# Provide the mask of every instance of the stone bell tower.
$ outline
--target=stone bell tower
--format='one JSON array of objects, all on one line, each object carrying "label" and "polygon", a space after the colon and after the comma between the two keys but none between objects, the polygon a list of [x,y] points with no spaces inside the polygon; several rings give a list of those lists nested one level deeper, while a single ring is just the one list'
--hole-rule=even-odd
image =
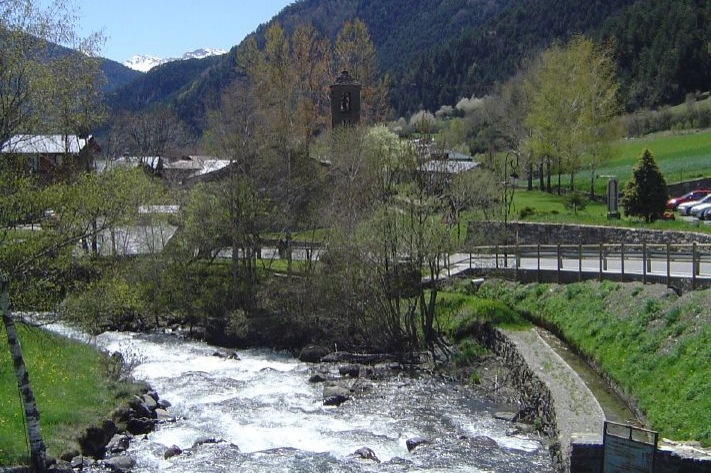
[{"label": "stone bell tower", "polygon": [[361,84],[354,79],[347,71],[342,71],[336,80],[334,84],[330,86],[330,91],[332,118],[332,125],[333,129],[341,126],[356,125],[360,123],[361,93]]}]

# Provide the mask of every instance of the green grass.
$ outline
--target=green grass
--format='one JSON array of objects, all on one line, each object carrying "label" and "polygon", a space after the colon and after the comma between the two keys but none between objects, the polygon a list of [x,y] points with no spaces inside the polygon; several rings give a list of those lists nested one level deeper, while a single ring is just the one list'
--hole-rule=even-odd
[{"label": "green grass", "polygon": [[[608,179],[603,176],[616,176],[621,186],[630,179],[632,167],[645,148],[649,148],[654,156],[656,162],[665,177],[667,183],[674,183],[694,179],[711,175],[711,130],[699,131],[668,131],[656,133],[642,137],[621,140],[613,144],[612,151],[612,158],[604,163],[596,169],[595,191],[599,195],[605,194]],[[575,188],[580,191],[588,192],[590,187],[590,171],[580,171],[575,178]],[[565,189],[569,188],[569,175],[561,175],[561,187]],[[552,179],[554,187],[557,187],[557,174]]]},{"label": "green grass", "polygon": [[686,294],[682,299],[671,297],[658,287],[633,284],[586,282],[566,286],[536,285],[486,284],[480,290],[484,296],[505,302],[514,308],[555,326],[567,340],[596,362],[628,395],[636,400],[650,423],[649,427],[660,432],[662,436],[676,440],[696,440],[707,446],[711,446],[711,426],[708,421],[708,414],[711,410],[711,319],[706,309],[711,294],[708,290]]},{"label": "green grass", "polygon": [[[65,451],[78,447],[76,440],[89,425],[99,425],[115,407],[121,404],[121,400],[138,391],[139,387],[129,383],[116,383],[109,380],[108,373],[111,365],[106,357],[90,346],[69,340],[42,330],[18,324],[18,333],[33,389],[41,416],[40,420],[43,436],[50,456],[57,457]],[[22,410],[12,363],[7,345],[7,337],[3,326],[0,330],[0,465],[27,464],[27,455]]]}]

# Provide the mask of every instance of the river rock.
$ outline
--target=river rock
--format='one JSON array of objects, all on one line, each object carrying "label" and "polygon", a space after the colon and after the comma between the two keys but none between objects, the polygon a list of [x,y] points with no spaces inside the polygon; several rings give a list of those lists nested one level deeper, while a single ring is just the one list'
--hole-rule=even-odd
[{"label": "river rock", "polygon": [[309,383],[318,383],[325,382],[327,378],[323,375],[319,373],[316,373],[309,378]]},{"label": "river rock", "polygon": [[175,445],[173,445],[166,450],[164,454],[164,459],[168,459],[177,456],[181,455],[183,453],[181,448]]},{"label": "river rock", "polygon": [[152,396],[147,393],[140,397],[143,401],[144,406],[151,412],[155,410],[158,406],[156,399]]},{"label": "river rock", "polygon": [[155,424],[153,419],[149,419],[144,417],[145,418],[135,418],[129,419],[126,424],[126,427],[129,432],[134,435],[141,435],[146,434],[150,432],[154,429]]},{"label": "river rock", "polygon": [[493,439],[487,436],[477,436],[470,439],[469,438],[469,442],[472,447],[479,448],[498,448],[498,443]]},{"label": "river rock", "polygon": [[172,407],[172,405],[169,401],[161,399],[158,402],[159,407],[165,409]]},{"label": "river rock", "polygon": [[106,446],[106,450],[110,453],[120,453],[126,451],[129,447],[130,443],[130,439],[127,435],[123,435],[115,434]]},{"label": "river rock", "polygon": [[159,408],[154,411],[157,420],[162,423],[168,423],[175,422],[176,420],[177,419],[164,409],[160,408]]},{"label": "river rock", "polygon": [[105,447],[116,433],[117,429],[116,424],[111,420],[105,420],[100,427],[90,427],[82,434],[78,440],[82,455],[91,456],[97,458],[101,458],[105,455],[106,449]]},{"label": "river rock", "polygon": [[112,471],[116,473],[123,473],[127,472],[132,469],[136,465],[136,461],[132,458],[128,456],[117,456],[104,460],[104,465]]},{"label": "river rock", "polygon": [[330,350],[322,346],[314,345],[308,345],[301,350],[298,357],[300,361],[310,363],[316,363],[320,362],[323,357],[329,354]]},{"label": "river rock", "polygon": [[193,449],[205,444],[215,444],[220,442],[220,441],[212,437],[201,437],[194,441],[194,442],[192,446]]},{"label": "river rock", "polygon": [[497,412],[493,414],[494,419],[503,420],[509,422],[514,422],[518,416],[518,413],[512,412]]},{"label": "river rock", "polygon": [[350,364],[346,365],[343,365],[338,368],[340,376],[348,376],[354,378],[359,377],[361,372],[361,365],[355,364]]},{"label": "river rock", "polygon": [[142,397],[134,396],[128,403],[131,408],[134,412],[134,417],[140,418],[144,417],[148,418],[152,418],[153,415],[151,410],[147,407]]},{"label": "river rock", "polygon": [[423,445],[426,445],[431,443],[429,440],[422,437],[415,437],[410,439],[406,440],[406,445],[409,452],[411,452],[415,449]]},{"label": "river rock", "polygon": [[132,415],[132,411],[130,407],[122,406],[117,408],[112,411],[111,416],[112,420],[116,423],[126,422],[130,419]]},{"label": "river rock", "polygon": [[77,469],[81,470],[87,468],[91,465],[93,461],[89,458],[79,455],[71,459],[69,463],[72,469]]},{"label": "river rock", "polygon": [[47,473],[74,473],[72,466],[67,462],[62,460],[58,460],[47,468]]},{"label": "river rock", "polygon": [[351,456],[359,458],[366,460],[371,460],[376,462],[381,464],[381,462],[373,450],[367,447],[362,447],[351,454]]},{"label": "river rock", "polygon": [[323,403],[323,405],[328,406],[339,406],[351,398],[348,396],[337,394],[339,395],[335,395],[329,396],[324,398]]}]

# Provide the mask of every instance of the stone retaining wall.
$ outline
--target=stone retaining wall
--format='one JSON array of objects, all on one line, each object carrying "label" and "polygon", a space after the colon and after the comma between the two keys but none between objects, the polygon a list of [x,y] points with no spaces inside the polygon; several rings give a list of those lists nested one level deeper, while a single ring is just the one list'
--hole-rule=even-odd
[{"label": "stone retaining wall", "polygon": [[[528,365],[517,349],[515,344],[503,333],[484,324],[478,331],[480,343],[500,357],[511,371],[513,387],[520,393],[522,405],[520,409],[533,419],[537,419],[541,424],[544,434],[551,438],[557,438],[557,429],[556,416],[552,396],[548,388]],[[562,458],[561,445],[557,442],[550,446],[551,455],[554,465],[559,472],[567,472],[567,459]]]},{"label": "stone retaining wall", "polygon": [[[711,234],[695,232],[691,226],[689,232],[679,231],[668,231],[620,227],[584,225],[568,225],[528,222],[513,222],[508,224],[508,233],[500,222],[491,222],[486,224],[488,236],[499,235],[498,241],[471,241],[472,245],[514,244],[527,245],[539,244],[544,245],[567,245],[618,244],[622,243],[629,244],[676,244],[711,243]],[[481,222],[473,222],[477,228],[469,228],[470,234],[477,235],[479,230],[482,226]]]},{"label": "stone retaining wall", "polygon": [[[531,413],[541,421],[544,433],[552,438],[557,438],[557,422],[552,396],[548,388],[528,365],[517,349],[515,344],[501,331],[482,325],[478,331],[480,342],[502,359],[513,375],[512,385],[521,393],[522,410]],[[562,473],[602,473],[603,447],[601,436],[574,436],[571,442],[570,458],[563,458],[561,445],[557,442],[551,446],[551,457],[556,470]],[[687,448],[665,446],[659,449],[656,457],[654,473],[711,473],[711,457],[698,454]]]}]

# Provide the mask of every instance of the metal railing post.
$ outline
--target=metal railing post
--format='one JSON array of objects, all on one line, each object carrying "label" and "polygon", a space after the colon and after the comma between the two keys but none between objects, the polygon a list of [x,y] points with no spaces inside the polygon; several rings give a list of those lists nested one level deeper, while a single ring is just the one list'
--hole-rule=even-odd
[{"label": "metal railing post", "polygon": [[541,246],[539,242],[537,245],[537,280],[539,284],[541,281]]},{"label": "metal railing post", "polygon": [[692,290],[696,290],[696,279],[697,273],[696,269],[697,249],[697,245],[695,241],[692,246]]},{"label": "metal railing post", "polygon": [[561,246],[560,244],[561,243],[557,244],[557,283],[560,284],[561,280],[561,271],[563,264],[561,252]]},{"label": "metal railing post", "polygon": [[598,269],[599,267],[598,276],[598,280],[602,282],[603,276],[603,245],[601,242],[599,245],[599,253],[598,258],[599,256],[599,260]]},{"label": "metal railing post", "polygon": [[625,266],[625,244],[621,242],[621,257],[620,261],[621,265],[621,273],[620,280],[624,282]]},{"label": "metal railing post", "polygon": [[578,248],[578,282],[582,281],[582,264],[583,256],[582,247],[582,243],[579,243]]},{"label": "metal railing post", "polygon": [[671,260],[670,251],[671,247],[670,243],[666,243],[666,281],[667,287],[671,287]]},{"label": "metal railing post", "polygon": [[645,241],[642,246],[642,265],[643,283],[645,283],[646,285],[647,279],[647,246]]}]

